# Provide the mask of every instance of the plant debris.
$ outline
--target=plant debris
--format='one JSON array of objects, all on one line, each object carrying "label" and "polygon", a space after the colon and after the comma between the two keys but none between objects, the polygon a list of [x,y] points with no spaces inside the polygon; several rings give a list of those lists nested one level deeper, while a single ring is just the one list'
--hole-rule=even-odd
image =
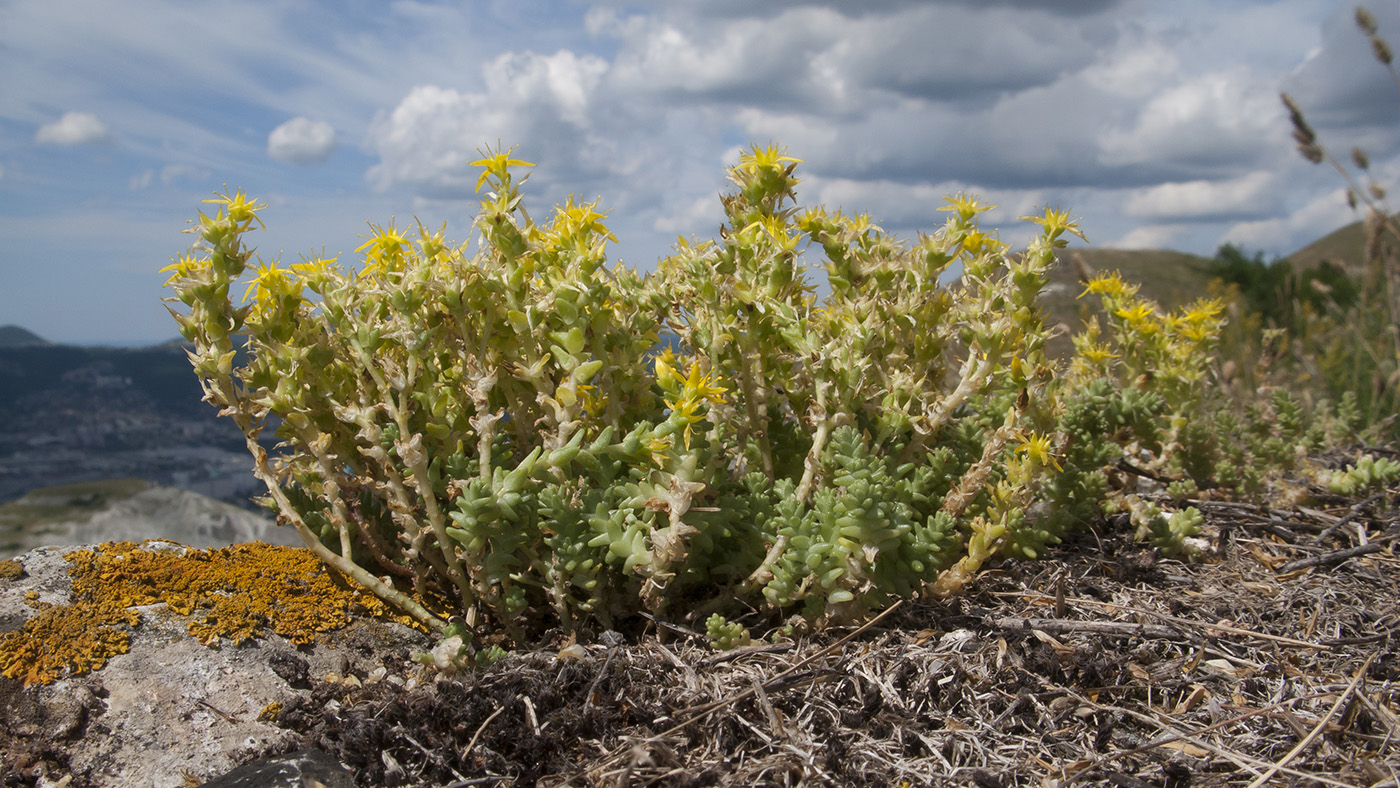
[{"label": "plant debris", "polygon": [[699,620],[692,635],[642,619],[634,631],[581,638],[582,648],[560,635],[544,649],[514,653],[486,670],[423,682],[409,690],[385,683],[315,682],[309,699],[282,707],[276,722],[300,735],[292,746],[324,749],[356,772],[358,785],[454,786],[838,786],[1250,786],[1266,784],[1394,786],[1400,773],[1400,567],[1393,550],[1400,524],[1395,490],[1364,499],[1316,494],[1327,507],[1287,509],[1199,500],[1213,552],[1194,564],[1160,558],[1117,528],[1092,528],[1034,562],[1005,561],[980,575],[964,594],[945,601],[907,600],[859,628],[823,631],[795,642],[713,651]]}]

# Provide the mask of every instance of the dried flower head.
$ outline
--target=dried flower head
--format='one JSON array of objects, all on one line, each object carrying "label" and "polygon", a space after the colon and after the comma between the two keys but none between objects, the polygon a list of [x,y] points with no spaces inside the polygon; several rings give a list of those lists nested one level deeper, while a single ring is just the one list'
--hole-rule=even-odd
[{"label": "dried flower head", "polygon": [[1376,35],[1378,28],[1375,18],[1369,10],[1362,6],[1358,6],[1355,11],[1355,21],[1359,28],[1368,35]]}]

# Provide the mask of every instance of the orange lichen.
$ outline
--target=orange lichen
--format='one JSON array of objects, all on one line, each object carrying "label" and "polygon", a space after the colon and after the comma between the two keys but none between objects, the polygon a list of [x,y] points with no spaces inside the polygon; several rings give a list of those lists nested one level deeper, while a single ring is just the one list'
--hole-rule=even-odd
[{"label": "orange lichen", "polygon": [[109,657],[127,652],[129,645],[129,633],[116,627],[122,624],[135,627],[141,616],[135,611],[113,603],[57,606],[30,601],[40,612],[19,630],[0,635],[0,674],[20,681],[26,685],[51,683],[66,671],[79,674],[102,668]]},{"label": "orange lichen", "polygon": [[134,542],[119,542],[67,553],[72,581],[71,602],[64,606],[37,605],[41,612],[18,630],[0,635],[0,673],[28,684],[49,683],[65,673],[78,674],[101,668],[109,657],[129,650],[128,628],[139,625],[141,616],[133,607],[164,603],[174,612],[192,617],[187,630],[204,644],[216,648],[225,638],[237,645],[270,629],[297,644],[310,643],[318,633],[345,627],[354,614],[411,622],[396,614],[382,601],[355,585],[332,575],[309,550],[252,543],[214,550],[149,550]]},{"label": "orange lichen", "polygon": [[15,580],[21,578],[24,574],[23,566],[12,559],[0,561],[0,580]]}]

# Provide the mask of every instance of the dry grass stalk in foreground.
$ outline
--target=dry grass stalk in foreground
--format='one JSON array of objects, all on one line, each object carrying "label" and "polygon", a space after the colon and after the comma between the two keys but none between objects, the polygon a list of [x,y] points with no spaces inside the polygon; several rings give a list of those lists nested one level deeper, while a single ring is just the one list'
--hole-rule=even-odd
[{"label": "dry grass stalk in foreground", "polygon": [[[684,785],[1010,785],[1241,786],[1253,784],[1394,785],[1400,766],[1399,566],[1392,548],[1400,529],[1394,489],[1379,499],[1331,499],[1336,508],[1285,510],[1202,501],[1217,559],[1194,565],[1162,560],[1108,528],[1093,550],[1072,544],[1035,563],[1007,562],[980,577],[972,594],[936,604],[910,601],[856,631],[826,633],[806,642],[714,653],[701,638],[641,632],[627,642],[587,646],[584,657],[565,661],[555,650],[517,654],[482,674],[420,687],[407,694],[391,688],[318,685],[310,702],[283,712],[278,723],[303,733],[302,743],[325,747],[357,770],[361,784],[601,786]],[[1379,550],[1299,570],[1281,571],[1300,556],[1335,555],[1359,544],[1383,545]]]}]

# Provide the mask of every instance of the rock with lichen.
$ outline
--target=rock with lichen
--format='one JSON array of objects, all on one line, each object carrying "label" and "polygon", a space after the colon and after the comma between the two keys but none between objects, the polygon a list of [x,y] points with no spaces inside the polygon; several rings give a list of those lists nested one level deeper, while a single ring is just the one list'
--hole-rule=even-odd
[{"label": "rock with lichen", "polygon": [[76,549],[40,548],[6,562],[0,583],[0,763],[12,764],[21,785],[134,785],[181,788],[211,780],[262,753],[296,748],[291,734],[274,724],[279,708],[301,701],[314,680],[413,682],[418,669],[409,656],[432,646],[429,637],[394,620],[376,599],[332,576],[305,550],[253,543],[216,550],[198,550],[166,542],[125,542]]}]

